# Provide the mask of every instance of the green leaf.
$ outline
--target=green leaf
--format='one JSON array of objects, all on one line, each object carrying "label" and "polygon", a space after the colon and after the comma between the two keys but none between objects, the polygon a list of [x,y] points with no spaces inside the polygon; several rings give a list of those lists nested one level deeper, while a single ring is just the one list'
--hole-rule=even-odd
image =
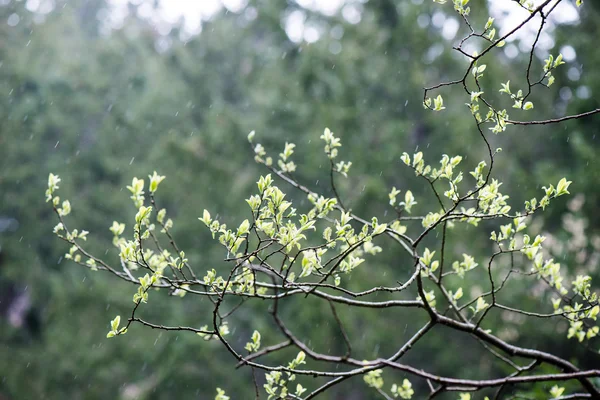
[{"label": "green leaf", "polygon": [[446,108],[442,105],[444,104],[443,99],[440,94],[434,100],[434,111],[440,111],[445,109]]},{"label": "green leaf", "polygon": [[209,226],[211,223],[212,222],[211,217],[209,211],[205,209],[203,213],[203,217],[199,218],[198,219],[204,223],[205,223],[206,226]]},{"label": "green leaf", "polygon": [[111,322],[111,327],[113,331],[117,331],[120,323],[120,315],[117,315]]},{"label": "green leaf", "polygon": [[238,229],[237,232],[237,236],[241,236],[247,233],[248,233],[250,225],[248,219],[245,219],[241,224]]},{"label": "green leaf", "polygon": [[568,190],[568,188],[572,182],[573,181],[567,181],[566,178],[562,178],[559,182],[556,189],[556,197],[566,194],[571,194]]},{"label": "green leaf", "polygon": [[149,175],[150,181],[149,189],[150,193],[155,193],[157,189],[159,184],[165,179],[165,176],[159,176],[155,170],[152,175]]}]

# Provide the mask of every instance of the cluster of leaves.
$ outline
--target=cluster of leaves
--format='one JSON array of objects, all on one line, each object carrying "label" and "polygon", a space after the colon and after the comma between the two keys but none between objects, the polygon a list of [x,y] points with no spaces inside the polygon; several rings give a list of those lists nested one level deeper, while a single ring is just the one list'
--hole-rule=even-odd
[{"label": "cluster of leaves", "polygon": [[[490,310],[497,308],[527,315],[531,312],[506,307],[496,297],[514,273],[530,275],[544,281],[562,297],[552,301],[555,312],[544,316],[565,318],[571,323],[567,338],[575,337],[580,341],[593,339],[598,334],[598,326],[590,326],[599,313],[598,297],[591,289],[591,276],[580,276],[572,284],[573,297],[563,283],[559,264],[543,257],[542,244],[545,237],[537,235],[533,241],[525,232],[527,217],[548,207],[551,200],[568,193],[569,181],[563,178],[556,186],[545,187],[541,200],[532,199],[526,202],[523,211],[512,214],[507,196],[498,191],[501,183],[484,173],[485,162],[480,162],[471,174],[475,181],[470,190],[459,189],[463,174],[458,168],[462,157],[442,156],[439,169],[426,165],[421,151],[412,157],[405,153],[401,158],[417,175],[428,181],[440,204],[441,209],[416,218],[421,221],[421,229],[408,230],[402,212],[412,213],[417,203],[408,189],[403,202],[397,203],[398,218],[381,224],[375,216],[369,221],[343,208],[337,199],[324,197],[304,187],[290,177],[289,165],[294,146],[288,143],[280,156],[279,170],[273,167],[262,145],[253,144],[257,159],[281,179],[304,191],[312,207],[304,213],[299,212],[275,184],[271,174],[260,177],[257,183],[258,192],[247,199],[251,217],[232,230],[205,210],[200,218],[224,250],[225,258],[232,266],[227,275],[218,275],[215,269],[208,270],[203,278],[196,278],[196,271],[171,239],[169,231],[174,222],[165,219],[166,210],[162,209],[152,219],[152,212],[157,203],[155,193],[163,177],[155,173],[149,176],[149,200],[145,196],[143,179],[134,178],[130,186],[131,198],[138,210],[134,219],[133,240],[123,239],[124,224],[116,221],[109,227],[114,236],[113,242],[118,248],[122,271],[87,253],[80,242],[86,240],[87,232],[67,229],[64,217],[70,213],[56,194],[60,177],[50,174],[46,200],[51,202],[60,221],[54,232],[72,246],[67,257],[84,266],[107,270],[139,287],[133,298],[135,305],[125,327],[119,329],[120,315],[113,319],[108,337],[125,334],[132,322],[157,327],[135,315],[140,303],[147,303],[149,289],[165,290],[182,295],[188,293],[209,297],[214,305],[212,324],[199,327],[161,327],[168,330],[186,330],[195,332],[206,340],[219,339],[241,363],[266,371],[264,388],[269,398],[312,398],[332,384],[327,384],[302,397],[306,389],[298,383],[292,395],[288,386],[299,375],[331,376],[331,372],[300,369],[307,355],[314,359],[346,363],[360,367],[339,375],[365,374],[365,383],[383,392],[382,366],[406,370],[406,366],[396,363],[399,357],[435,324],[442,323],[456,329],[465,329],[491,343],[496,340],[491,331],[479,328]],[[311,350],[287,328],[276,312],[282,298],[295,295],[315,296],[327,302],[362,307],[408,307],[424,309],[430,316],[430,321],[393,356],[384,361],[380,359],[359,361],[349,357],[330,357]],[[449,275],[456,275],[468,285],[468,273],[479,266],[472,255],[463,254],[463,259],[452,262],[452,271],[444,272],[443,247],[440,260],[435,258],[437,251],[426,248],[420,253],[418,247],[422,240],[437,229],[443,228],[444,236],[458,223],[476,225],[485,219],[512,221],[492,232],[490,238],[498,246],[487,265],[491,290],[462,302],[466,287],[460,286],[448,291],[445,281]],[[245,347],[250,355],[244,357],[225,337],[231,332],[227,319],[233,312],[222,315],[220,306],[229,296],[272,301],[274,321],[290,342],[301,350],[287,366],[271,366],[253,361],[256,357],[285,347],[274,345],[275,350],[260,351],[262,334],[256,330]],[[409,280],[396,287],[372,288],[360,293],[352,292],[343,284],[366,259],[366,254],[375,255],[384,249],[373,241],[382,236],[388,237],[407,251],[414,261]],[[502,255],[513,257],[520,252],[533,263],[530,272],[513,266],[499,283],[493,276],[492,269]],[[417,300],[357,301],[352,298],[382,291],[401,293],[417,292]],[[326,157],[335,158],[342,142],[327,128],[322,136]],[[401,385],[394,384],[390,392],[394,397],[409,398],[414,394],[410,381],[405,379]],[[155,223],[162,227],[161,232],[173,245],[179,256],[175,258],[161,246]],[[455,390],[441,377],[437,377],[439,385],[438,391]],[[445,180],[451,187],[444,193],[445,201],[439,196],[438,187]],[[394,187],[388,196],[394,207],[399,190]],[[445,317],[448,311],[455,312],[457,319]],[[332,172],[344,173],[332,163]],[[473,202],[472,208],[458,207]],[[470,317],[464,314],[466,308],[471,310]],[[561,308],[561,299],[568,303]],[[253,143],[253,132],[248,139]]]}]

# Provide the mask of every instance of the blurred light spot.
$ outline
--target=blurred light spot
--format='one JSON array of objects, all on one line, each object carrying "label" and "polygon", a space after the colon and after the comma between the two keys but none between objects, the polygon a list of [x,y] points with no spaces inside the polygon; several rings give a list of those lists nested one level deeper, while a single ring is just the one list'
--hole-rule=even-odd
[{"label": "blurred light spot", "polygon": [[570,45],[566,45],[566,46],[561,47],[560,52],[563,56],[564,61],[569,62],[573,61],[576,57],[576,53],[575,49],[571,46]]},{"label": "blurred light spot", "polygon": [[589,87],[587,86],[581,86],[577,88],[576,93],[577,97],[581,99],[589,99],[591,96],[591,91]]},{"label": "blurred light spot", "polygon": [[454,18],[447,18],[443,25],[442,32],[441,32],[443,37],[447,40],[453,40],[456,35],[458,31],[459,27],[459,22]]},{"label": "blurred light spot", "polygon": [[342,10],[342,14],[344,18],[347,21],[352,24],[356,24],[360,22],[361,18],[362,7],[356,4],[349,4],[345,6],[344,6]]},{"label": "blurred light spot", "polygon": [[54,0],[42,0],[39,5],[37,12],[41,14],[48,14],[54,10],[56,5]]},{"label": "blurred light spot", "polygon": [[158,53],[162,53],[166,52],[169,48],[171,43],[169,39],[165,37],[159,37],[155,42],[155,46],[154,44],[155,49]]},{"label": "blurred light spot", "polygon": [[298,43],[302,41],[304,28],[306,17],[304,12],[297,10],[291,12],[285,21],[284,26],[287,35],[291,41]]},{"label": "blurred light spot", "polygon": [[546,32],[542,32],[539,39],[536,47],[545,50],[549,50],[553,48],[555,44],[555,42],[552,36]]},{"label": "blurred light spot", "polygon": [[247,6],[248,2],[248,0],[221,0],[222,4],[230,11],[236,13],[240,12]]},{"label": "blurred light spot", "polygon": [[[494,26],[499,27],[499,36],[505,35],[513,29],[520,23],[530,16],[529,12],[521,7],[515,1],[497,0],[489,0],[488,5],[491,15],[496,19]],[[572,2],[564,2],[559,3],[550,16],[544,28],[550,30],[559,24],[571,24],[576,23],[579,19],[579,15],[578,11]],[[535,38],[540,21],[539,14],[535,18],[523,28],[506,40],[510,41],[517,39]],[[537,6],[540,2],[536,1]]]},{"label": "blurred light spot", "polygon": [[572,97],[572,91],[570,88],[566,87],[562,87],[559,92],[559,94],[562,100],[567,101],[571,99]]},{"label": "blurred light spot", "polygon": [[343,27],[340,25],[336,25],[331,29],[330,34],[332,38],[339,40],[343,37],[344,31]]},{"label": "blurred light spot", "polygon": [[425,14],[420,14],[417,19],[417,24],[418,24],[420,28],[424,28],[428,27],[430,22],[430,18],[429,15]]},{"label": "blurred light spot", "polygon": [[575,67],[570,67],[567,73],[568,78],[573,81],[578,81],[580,78],[581,74],[579,70]]},{"label": "blurred light spot", "polygon": [[329,46],[329,50],[331,53],[336,55],[340,53],[342,49],[342,47],[341,43],[337,41],[333,41]]},{"label": "blurred light spot", "polygon": [[303,36],[304,40],[309,43],[313,43],[317,41],[318,40],[320,36],[319,32],[317,28],[313,26],[308,26],[304,31]]},{"label": "blurred light spot", "polygon": [[531,47],[532,43],[528,43],[529,40],[524,39],[519,42],[519,50],[524,53],[531,51]]},{"label": "blurred light spot", "polygon": [[573,3],[567,2],[560,2],[555,10],[551,15],[551,19],[557,23],[564,24],[571,24],[579,21],[579,15],[578,8],[574,7]]},{"label": "blurred light spot", "polygon": [[151,18],[154,12],[152,5],[149,3],[144,3],[138,7],[137,10],[137,15],[142,18]]},{"label": "blurred light spot", "polygon": [[249,21],[251,21],[257,18],[258,14],[257,9],[253,7],[247,7],[244,13],[245,18]]},{"label": "blurred light spot", "polygon": [[444,49],[444,47],[441,43],[437,43],[429,48],[426,53],[424,58],[426,63],[430,63],[432,62],[443,53]]},{"label": "blurred light spot", "polygon": [[20,17],[15,13],[14,13],[10,15],[7,20],[7,24],[12,27],[16,26],[19,22],[20,21]]},{"label": "blurred light spot", "polygon": [[297,0],[296,2],[302,7],[313,11],[317,11],[329,16],[332,16],[336,14],[345,2],[345,0]]},{"label": "blurred light spot", "polygon": [[433,25],[437,28],[442,29],[446,19],[446,17],[444,13],[439,11],[437,11],[433,14],[432,19],[432,21]]},{"label": "blurred light spot", "polygon": [[158,22],[154,25],[157,31],[160,35],[167,35],[171,32],[172,26],[173,25],[165,21],[156,21]]},{"label": "blurred light spot", "polygon": [[28,0],[26,3],[26,7],[28,11],[32,12],[36,12],[40,5],[40,1],[38,0]]},{"label": "blurred light spot", "polygon": [[512,59],[516,58],[519,54],[519,49],[512,43],[505,46],[504,52],[507,57]]}]

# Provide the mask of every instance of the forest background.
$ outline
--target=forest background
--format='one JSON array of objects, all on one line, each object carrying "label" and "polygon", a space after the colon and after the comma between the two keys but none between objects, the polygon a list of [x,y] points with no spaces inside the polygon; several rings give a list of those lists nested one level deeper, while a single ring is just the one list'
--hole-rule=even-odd
[{"label": "forest background", "polygon": [[[249,1],[217,7],[195,23],[156,11],[154,2],[135,1],[125,4],[102,0],[0,0],[0,361],[0,399],[109,399],[213,398],[215,386],[225,386],[233,399],[246,398],[252,384],[249,370],[235,370],[235,363],[221,347],[193,336],[173,335],[137,327],[126,336],[108,343],[105,338],[110,318],[131,308],[131,287],[102,274],[93,274],[63,260],[66,247],[51,234],[55,222],[43,196],[51,170],[64,178],[61,189],[77,210],[72,218],[95,235],[91,248],[100,254],[111,247],[110,221],[129,219],[133,211],[125,188],[133,176],[144,176],[155,170],[167,176],[161,197],[176,223],[173,233],[192,262],[218,268],[224,256],[197,218],[206,207],[226,221],[242,220],[245,202],[263,169],[255,164],[246,137],[254,129],[268,148],[279,152],[287,140],[299,144],[296,155],[303,165],[296,178],[327,190],[328,165],[324,164],[319,134],[328,126],[343,139],[345,158],[354,161],[352,178],[340,183],[340,190],[356,213],[385,216],[389,188],[408,186],[427,204],[426,187],[419,194],[415,178],[402,169],[401,153],[427,148],[430,155],[458,154],[477,161],[486,155],[462,106],[448,107],[442,118],[422,108],[423,86],[462,77],[466,61],[451,48],[465,31],[451,8],[439,8],[429,1],[339,1],[327,8],[314,1]],[[583,268],[596,279],[600,278],[600,202],[599,117],[593,117],[550,126],[513,128],[510,134],[493,137],[493,146],[504,149],[496,169],[513,201],[522,202],[540,192],[531,182],[556,182],[565,175],[573,181],[570,198],[559,201],[534,221],[550,239],[550,249],[573,276]],[[556,84],[532,94],[538,120],[600,108],[600,54],[598,48],[600,5],[590,1],[579,15],[566,8],[543,35],[537,54],[539,65],[549,52],[561,51],[567,64],[556,73]],[[530,323],[500,315],[493,329],[504,338],[554,352],[587,367],[597,366],[600,360],[572,341],[555,342],[556,332],[567,330],[567,324]],[[433,337],[408,357],[429,360],[440,374],[474,373],[487,367],[479,349],[461,350],[460,338]],[[365,311],[346,315],[348,325],[379,330],[377,337],[366,337],[363,346],[377,355],[411,322],[406,316],[391,313],[384,320]],[[517,81],[527,62],[532,36],[521,33],[488,63],[487,74]],[[202,311],[202,301],[186,296],[177,302],[157,302],[143,311],[148,318],[173,323]],[[308,330],[320,329],[323,346],[340,347],[340,336],[334,325],[322,324],[320,308],[300,307],[297,316]],[[493,243],[475,229],[449,245],[453,254],[485,257]],[[523,308],[536,303],[536,288],[525,281],[506,290]],[[246,339],[254,329],[268,330],[267,322],[248,313],[237,317],[236,326]],[[354,279],[372,280],[372,270],[384,275],[395,255],[384,252]],[[514,17],[492,0],[488,8],[502,27]],[[375,393],[358,380],[352,382],[355,399],[377,398]],[[464,103],[459,89],[443,92],[446,105]],[[342,385],[323,397],[337,400],[349,388]],[[474,20],[484,25],[488,12],[474,7]]]}]

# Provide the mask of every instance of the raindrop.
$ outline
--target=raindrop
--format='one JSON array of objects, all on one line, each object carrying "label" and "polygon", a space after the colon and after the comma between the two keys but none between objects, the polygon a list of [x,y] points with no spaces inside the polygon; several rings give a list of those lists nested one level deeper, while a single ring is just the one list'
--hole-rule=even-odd
[{"label": "raindrop", "polygon": [[135,159],[135,157],[131,157],[133,158],[131,159],[129,165],[132,165]]}]

